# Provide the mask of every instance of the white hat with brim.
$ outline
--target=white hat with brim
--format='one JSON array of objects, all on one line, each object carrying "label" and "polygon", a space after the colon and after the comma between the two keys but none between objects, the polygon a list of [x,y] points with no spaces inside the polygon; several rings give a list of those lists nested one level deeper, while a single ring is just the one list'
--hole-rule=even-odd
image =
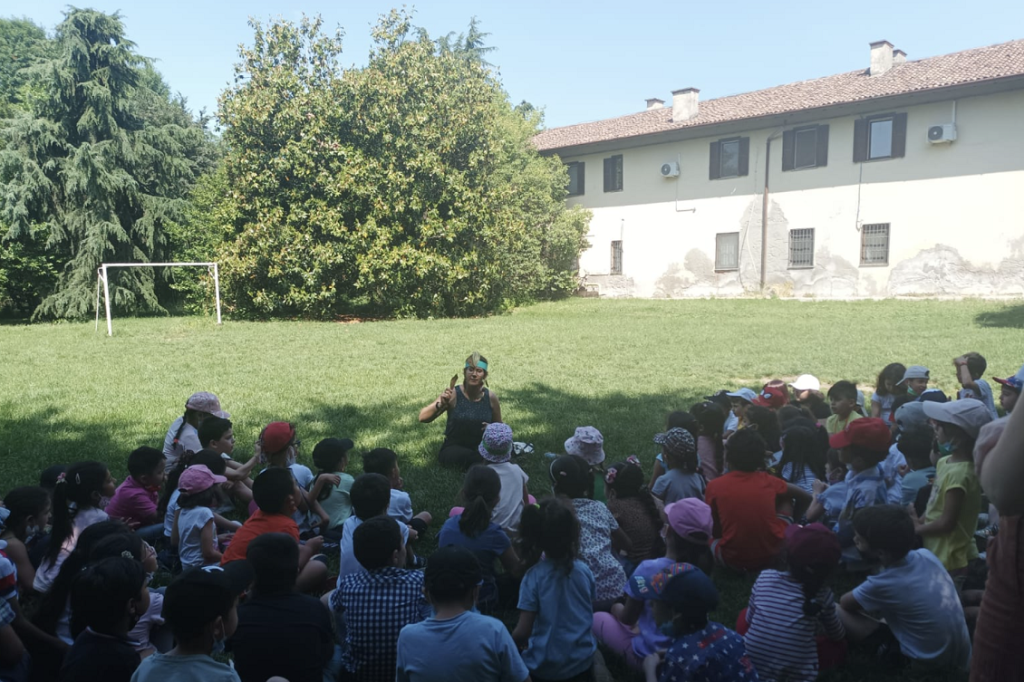
[{"label": "white hat with brim", "polygon": [[942,403],[934,402],[923,402],[924,412],[927,417],[935,421],[953,424],[961,428],[973,439],[977,439],[982,427],[993,420],[992,414],[984,403],[976,399],[969,398],[951,402]]},{"label": "white hat with brim", "polygon": [[897,384],[902,384],[911,379],[930,379],[930,371],[927,367],[916,365],[914,365],[907,368],[903,377]]},{"label": "white hat with brim", "polygon": [[741,388],[736,391],[727,393],[726,395],[731,398],[738,398],[746,401],[752,403],[757,399],[758,395],[756,392],[748,388]]},{"label": "white hat with brim", "polygon": [[795,381],[789,384],[789,386],[798,391],[803,391],[807,390],[814,391],[820,391],[821,387],[821,384],[817,377],[807,374],[802,374]]}]

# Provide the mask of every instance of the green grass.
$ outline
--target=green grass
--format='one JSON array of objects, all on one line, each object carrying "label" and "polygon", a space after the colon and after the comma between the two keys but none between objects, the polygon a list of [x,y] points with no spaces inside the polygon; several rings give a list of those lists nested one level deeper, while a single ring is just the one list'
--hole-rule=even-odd
[{"label": "green grass", "polygon": [[[115,337],[95,332],[92,324],[0,326],[0,350],[4,375],[0,406],[0,491],[35,481],[44,466],[94,458],[107,462],[116,476],[124,477],[127,452],[142,444],[159,446],[170,422],[181,414],[186,397],[195,390],[214,391],[231,414],[239,447],[235,457],[246,455],[263,424],[280,418],[297,423],[304,446],[300,458],[307,462],[314,443],[326,436],[352,437],[361,450],[385,445],[398,451],[406,484],[417,509],[431,509],[439,519],[456,500],[461,476],[434,464],[444,424],[419,425],[417,411],[436,397],[472,350],[481,350],[491,361],[490,385],[501,397],[503,415],[518,439],[535,443],[537,456],[524,463],[535,495],[548,492],[543,451],[558,451],[577,425],[593,424],[603,432],[610,460],[638,453],[648,470],[656,448],[651,442],[670,410],[687,408],[714,389],[744,385],[757,388],[767,379],[813,373],[826,383],[848,378],[870,388],[881,366],[893,361],[930,366],[936,385],[950,393],[956,387],[951,358],[973,349],[988,358],[990,376],[1007,376],[1024,361],[1024,305],[978,301],[805,302],[760,300],[631,301],[581,299],[520,309],[509,315],[484,319],[341,324],[300,322],[251,323],[228,321],[218,328],[210,317],[115,319]],[[729,624],[746,601],[750,581],[724,576],[721,620]],[[831,680],[879,679],[866,662]]]}]

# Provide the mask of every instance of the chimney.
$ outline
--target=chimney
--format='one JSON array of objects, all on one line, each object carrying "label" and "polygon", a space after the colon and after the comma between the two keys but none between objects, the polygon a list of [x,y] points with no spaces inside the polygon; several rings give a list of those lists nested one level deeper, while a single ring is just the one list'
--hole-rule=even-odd
[{"label": "chimney", "polygon": [[896,65],[902,64],[906,62],[906,53],[902,50],[896,48],[893,52],[893,64]]},{"label": "chimney", "polygon": [[646,100],[647,107],[646,108],[648,111],[651,110],[663,108],[664,104],[664,100],[657,98],[650,98]]},{"label": "chimney", "polygon": [[869,75],[874,76],[884,74],[893,66],[894,59],[893,46],[890,42],[884,40],[870,43],[870,64]]},{"label": "chimney", "polygon": [[672,122],[682,122],[695,118],[698,114],[698,99],[699,89],[691,87],[673,91],[672,112]]}]

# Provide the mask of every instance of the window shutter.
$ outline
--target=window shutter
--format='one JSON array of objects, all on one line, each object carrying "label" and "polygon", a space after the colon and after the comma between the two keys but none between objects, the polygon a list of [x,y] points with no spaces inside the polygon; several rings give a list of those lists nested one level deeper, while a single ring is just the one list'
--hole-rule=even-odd
[{"label": "window shutter", "polygon": [[749,137],[744,137],[740,139],[739,168],[738,176],[748,176],[749,160]]},{"label": "window shutter", "polygon": [[795,130],[786,130],[783,134],[782,161],[782,171],[786,171],[793,170],[795,165]]},{"label": "window shutter", "polygon": [[817,154],[816,167],[827,167],[829,132],[829,125],[820,125],[817,127],[816,142],[816,152]]},{"label": "window shutter", "polygon": [[710,144],[710,156],[709,179],[713,180],[720,178],[720,142],[716,141]]},{"label": "window shutter", "polygon": [[907,132],[907,113],[896,113],[893,118],[893,125],[892,148],[891,156],[895,158],[905,157],[905,153]]},{"label": "window shutter", "polygon": [[611,184],[610,180],[611,174],[610,172],[611,168],[611,159],[606,157],[603,161],[603,191],[608,193]]},{"label": "window shutter", "polygon": [[578,162],[576,166],[577,174],[577,189],[579,195],[585,195],[585,162]]},{"label": "window shutter", "polygon": [[856,163],[867,161],[868,143],[868,123],[866,119],[855,119],[854,139],[853,160]]}]

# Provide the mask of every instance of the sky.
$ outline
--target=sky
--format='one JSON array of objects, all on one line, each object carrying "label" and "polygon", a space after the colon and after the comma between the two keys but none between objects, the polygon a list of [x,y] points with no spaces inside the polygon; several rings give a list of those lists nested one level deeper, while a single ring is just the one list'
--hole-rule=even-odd
[{"label": "sky", "polygon": [[[497,67],[511,102],[528,101],[543,110],[548,128],[641,112],[650,96],[670,101],[672,89],[699,87],[701,100],[869,67],[869,42],[885,39],[906,52],[911,60],[1024,38],[1024,3],[1019,0],[988,0],[983,6],[947,0],[846,3],[816,0],[694,2],[523,0],[514,2],[431,0],[408,6],[415,11],[414,22],[435,36],[464,31],[471,17],[476,15],[495,50],[486,58]],[[262,21],[321,14],[327,28],[342,27],[345,33],[342,63],[347,66],[364,64],[370,45],[370,29],[379,15],[401,3],[376,0],[174,0],[78,0],[77,5],[122,14],[128,38],[134,41],[140,54],[156,59],[156,65],[173,91],[185,94],[192,109],[215,112],[217,99],[232,77],[239,43],[251,43],[250,15]],[[28,17],[51,32],[60,21],[67,4],[50,0],[0,0],[0,16]]]}]

